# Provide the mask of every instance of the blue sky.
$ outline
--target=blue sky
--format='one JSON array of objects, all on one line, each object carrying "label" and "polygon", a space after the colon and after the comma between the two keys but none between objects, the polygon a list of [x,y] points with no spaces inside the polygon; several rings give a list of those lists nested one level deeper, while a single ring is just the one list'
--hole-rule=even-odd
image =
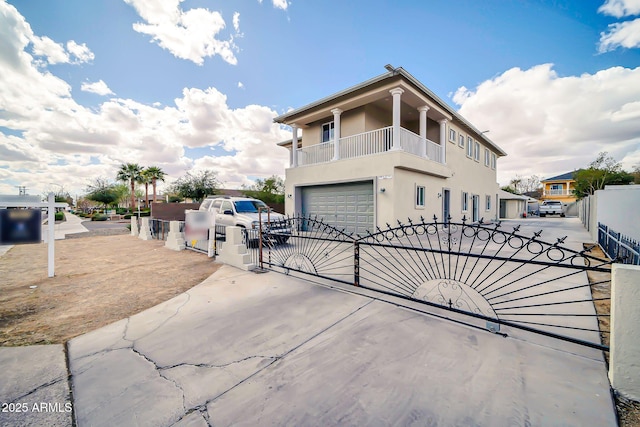
[{"label": "blue sky", "polygon": [[169,182],[189,171],[212,168],[226,187],[233,188],[273,174],[284,175],[288,154],[274,144],[290,136],[289,131],[271,123],[274,117],[385,72],[385,63],[403,67],[474,123],[510,155],[499,161],[498,181],[503,185],[516,175],[550,176],[587,165],[601,151],[610,151],[628,170],[640,162],[640,0],[538,0],[324,1],[254,0],[236,1],[192,0],[0,0],[0,87],[0,194],[14,194],[18,185],[25,185],[33,195],[62,186],[73,194],[81,194],[93,177],[112,177],[124,161],[159,166],[169,173]]}]

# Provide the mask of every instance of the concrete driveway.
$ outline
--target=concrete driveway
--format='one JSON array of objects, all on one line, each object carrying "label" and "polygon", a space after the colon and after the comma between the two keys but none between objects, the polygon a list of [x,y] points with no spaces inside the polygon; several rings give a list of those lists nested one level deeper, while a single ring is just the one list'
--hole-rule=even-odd
[{"label": "concrete driveway", "polygon": [[616,426],[616,420],[604,363],[600,353],[576,354],[575,346],[557,347],[557,341],[539,336],[536,342],[527,342],[526,337],[508,338],[376,299],[368,294],[356,294],[272,272],[264,274],[247,273],[224,265],[217,273],[188,292],[147,311],[75,339],[69,343],[69,361],[77,426],[182,426],[339,425],[504,426],[511,425]]}]

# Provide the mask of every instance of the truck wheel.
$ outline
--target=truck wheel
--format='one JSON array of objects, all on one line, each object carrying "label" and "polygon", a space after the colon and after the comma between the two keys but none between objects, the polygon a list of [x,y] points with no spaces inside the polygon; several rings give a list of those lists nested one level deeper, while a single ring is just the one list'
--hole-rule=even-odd
[{"label": "truck wheel", "polygon": [[561,217],[565,217],[565,214],[563,213],[560,214]]}]

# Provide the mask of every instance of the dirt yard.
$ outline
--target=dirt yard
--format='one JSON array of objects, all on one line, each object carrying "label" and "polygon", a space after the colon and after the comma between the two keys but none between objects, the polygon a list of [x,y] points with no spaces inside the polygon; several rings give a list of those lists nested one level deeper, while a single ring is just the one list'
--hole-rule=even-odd
[{"label": "dirt yard", "polygon": [[143,241],[127,234],[100,236],[88,232],[89,236],[55,241],[55,278],[47,278],[47,246],[43,244],[15,246],[0,258],[0,346],[17,346],[39,344],[62,343],[74,337],[127,317],[165,301],[195,286],[213,273],[218,267],[206,255],[186,250],[179,252],[166,249],[163,241]]}]

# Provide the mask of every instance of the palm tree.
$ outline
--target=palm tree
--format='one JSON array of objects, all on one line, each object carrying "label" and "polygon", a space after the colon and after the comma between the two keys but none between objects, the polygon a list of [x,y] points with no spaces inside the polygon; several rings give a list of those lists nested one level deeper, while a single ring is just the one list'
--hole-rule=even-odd
[{"label": "palm tree", "polygon": [[141,171],[140,177],[137,181],[137,183],[142,184],[144,184],[145,188],[145,207],[149,209],[149,200],[148,189],[149,185],[151,182],[151,178],[148,174],[146,169]]},{"label": "palm tree", "polygon": [[126,182],[129,181],[131,190],[131,206],[132,212],[136,208],[135,199],[135,183],[140,180],[140,178],[143,168],[136,163],[128,163],[122,165],[118,171],[117,176],[117,180]]},{"label": "palm tree", "polygon": [[151,182],[153,189],[153,202],[156,202],[156,186],[157,180],[164,181],[166,174],[161,168],[154,166],[149,166],[145,171],[148,176],[151,180]]}]

